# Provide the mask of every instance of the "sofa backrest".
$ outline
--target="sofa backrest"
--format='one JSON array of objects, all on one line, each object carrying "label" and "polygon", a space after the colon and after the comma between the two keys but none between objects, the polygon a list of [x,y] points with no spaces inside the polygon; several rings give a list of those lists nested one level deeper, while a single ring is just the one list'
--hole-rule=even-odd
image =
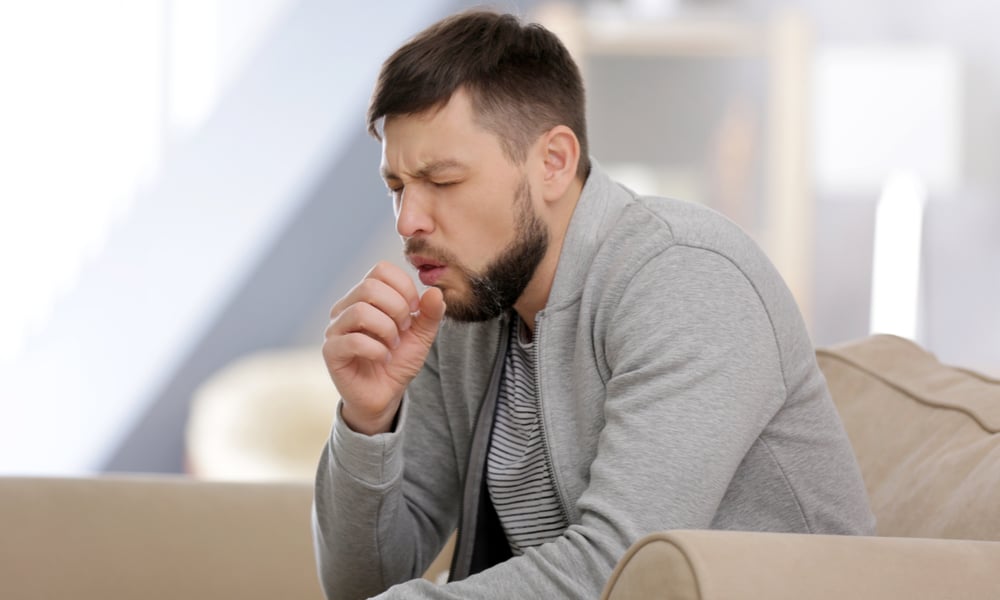
[{"label": "sofa backrest", "polygon": [[817,356],[861,467],[880,535],[889,536],[1000,540],[1000,382],[983,375],[941,364],[935,357],[912,342],[894,336],[880,335],[836,347],[817,351]]}]

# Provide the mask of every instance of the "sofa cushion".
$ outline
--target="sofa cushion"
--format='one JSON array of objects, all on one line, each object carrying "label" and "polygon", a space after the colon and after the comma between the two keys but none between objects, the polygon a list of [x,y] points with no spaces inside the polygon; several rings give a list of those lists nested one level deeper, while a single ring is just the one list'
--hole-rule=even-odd
[{"label": "sofa cushion", "polygon": [[941,364],[934,356],[912,342],[894,336],[881,335],[816,352],[861,467],[881,536],[892,536],[1000,540],[1000,381],[972,372]]}]

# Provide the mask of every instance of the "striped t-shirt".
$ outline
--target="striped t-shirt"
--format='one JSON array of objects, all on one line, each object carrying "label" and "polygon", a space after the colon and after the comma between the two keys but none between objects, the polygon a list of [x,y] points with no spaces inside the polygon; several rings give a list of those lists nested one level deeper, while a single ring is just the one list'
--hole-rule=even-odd
[{"label": "striped t-shirt", "polygon": [[487,484],[490,497],[507,537],[513,554],[518,557],[526,549],[558,538],[568,526],[559,502],[548,465],[540,424],[532,343],[523,340],[521,319],[514,318],[496,407],[493,430],[487,458]]}]

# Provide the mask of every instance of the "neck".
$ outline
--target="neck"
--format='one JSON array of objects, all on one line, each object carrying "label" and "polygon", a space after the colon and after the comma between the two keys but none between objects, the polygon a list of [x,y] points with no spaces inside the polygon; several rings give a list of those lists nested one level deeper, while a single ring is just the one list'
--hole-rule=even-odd
[{"label": "neck", "polygon": [[552,204],[549,225],[549,245],[546,253],[524,291],[513,307],[533,334],[537,315],[547,304],[556,273],[566,233],[575,208],[582,192],[583,183],[575,179],[573,183],[563,196]]}]

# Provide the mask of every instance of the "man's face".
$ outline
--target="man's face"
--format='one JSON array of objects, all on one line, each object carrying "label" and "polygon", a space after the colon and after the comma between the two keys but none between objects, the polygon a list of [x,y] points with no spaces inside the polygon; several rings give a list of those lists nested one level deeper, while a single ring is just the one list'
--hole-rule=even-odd
[{"label": "man's face", "polygon": [[422,283],[443,289],[449,317],[463,321],[489,320],[510,308],[523,292],[548,248],[548,227],[537,214],[529,180],[521,167],[510,162],[495,135],[476,124],[468,97],[459,90],[442,109],[416,115],[395,116],[386,120],[383,138],[382,173],[393,195],[397,230],[404,242],[404,253],[417,270]]}]

